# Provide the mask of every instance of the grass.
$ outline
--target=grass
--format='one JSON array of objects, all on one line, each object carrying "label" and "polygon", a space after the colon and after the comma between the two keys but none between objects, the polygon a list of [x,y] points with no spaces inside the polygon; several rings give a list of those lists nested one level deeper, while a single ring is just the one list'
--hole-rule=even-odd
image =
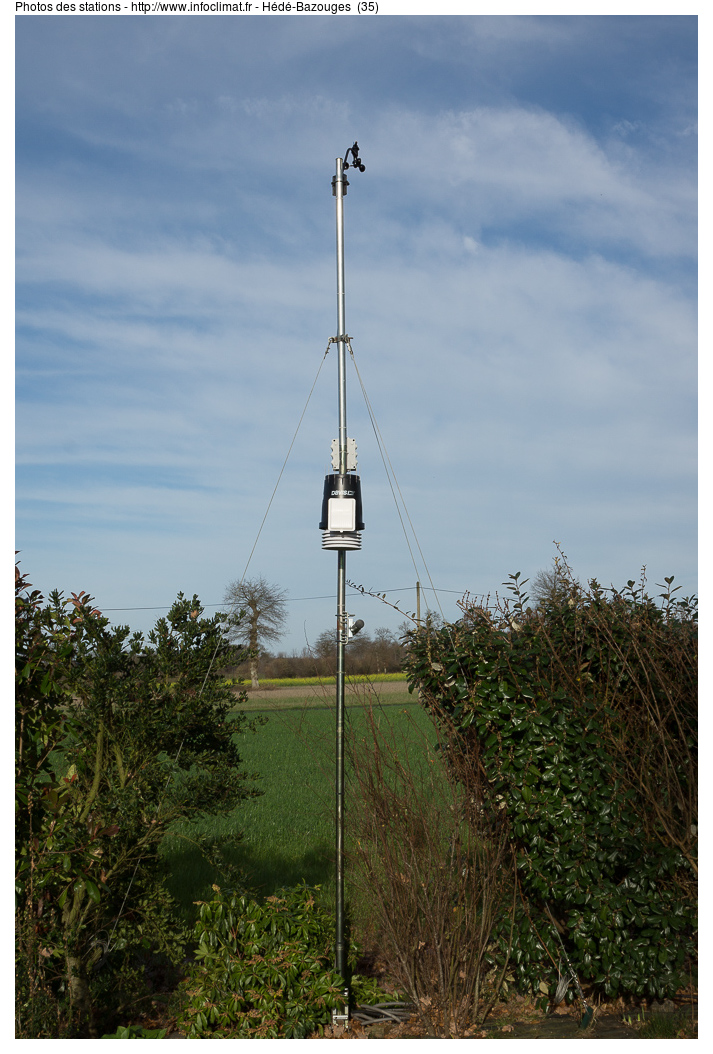
[{"label": "grass", "polygon": [[[271,713],[313,709],[334,710],[335,702],[334,686],[327,685],[312,694],[296,697],[287,696],[269,699],[258,697],[249,698],[237,708],[252,714],[258,712]],[[377,693],[369,692],[366,698],[371,699],[376,706],[377,698],[383,707],[402,706],[412,706],[416,704],[416,698],[405,690],[385,693],[381,699]],[[345,696],[346,709],[363,708],[366,695],[351,683],[347,685]]]},{"label": "grass", "polygon": [[[256,785],[264,793],[239,805],[228,817],[179,825],[166,837],[160,851],[167,871],[167,887],[180,905],[187,922],[195,916],[194,901],[209,897],[211,883],[227,886],[230,882],[216,873],[194,843],[198,833],[225,840],[224,854],[229,863],[245,872],[250,885],[261,895],[269,895],[281,887],[295,885],[301,880],[322,886],[325,898],[331,903],[334,891],[334,824],[335,722],[334,705],[327,707],[323,696],[279,700],[251,709],[251,716],[263,715],[268,721],[254,733],[239,733],[237,742],[245,770],[258,774]],[[422,753],[426,741],[417,732],[430,733],[430,720],[407,692],[385,694],[379,717],[406,744]],[[357,733],[364,720],[363,702],[351,695],[346,714],[347,729]]]}]

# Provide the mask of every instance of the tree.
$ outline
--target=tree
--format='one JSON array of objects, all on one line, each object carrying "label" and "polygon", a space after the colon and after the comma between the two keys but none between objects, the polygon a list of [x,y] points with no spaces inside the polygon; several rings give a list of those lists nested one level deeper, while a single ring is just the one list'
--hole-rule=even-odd
[{"label": "tree", "polygon": [[378,673],[397,672],[400,668],[403,655],[401,646],[395,633],[387,628],[378,626],[374,632],[374,637],[371,651],[373,658],[374,671]]},{"label": "tree", "polygon": [[[384,627],[376,627],[373,638],[365,629],[361,629],[348,639],[345,660],[347,673],[354,675],[367,675],[400,671],[403,654],[403,649],[394,632]],[[334,675],[336,671],[337,647],[336,629],[325,630],[317,636],[310,650],[310,656],[316,663],[319,673],[323,675]]]},{"label": "tree", "polygon": [[236,698],[219,673],[235,651],[224,635],[224,614],[203,619],[200,601],[179,594],[167,617],[159,620],[146,639],[124,627],[111,627],[87,594],[50,594],[48,603],[16,572],[16,1004],[20,1038],[56,1038],[63,1027],[81,1035],[98,1029],[101,999],[108,1010],[135,996],[142,983],[136,964],[158,951],[178,964],[183,956],[185,939],[163,882],[156,850],[173,821],[206,814],[226,814],[251,792],[233,738],[246,719],[234,712]]},{"label": "tree", "polygon": [[530,594],[538,609],[543,609],[549,606],[557,607],[571,600],[576,600],[579,585],[572,577],[564,560],[558,556],[553,559],[551,567],[537,572],[530,586]]},{"label": "tree", "polygon": [[335,673],[336,669],[336,658],[337,646],[336,629],[334,628],[322,631],[315,640],[311,648],[311,652],[320,662],[321,667],[330,675]]},{"label": "tree", "polygon": [[253,579],[245,579],[231,583],[226,589],[224,601],[231,609],[232,614],[228,638],[247,644],[250,654],[251,687],[256,690],[259,686],[258,675],[259,645],[278,640],[283,634],[283,628],[287,615],[287,592],[268,582],[261,576]]}]

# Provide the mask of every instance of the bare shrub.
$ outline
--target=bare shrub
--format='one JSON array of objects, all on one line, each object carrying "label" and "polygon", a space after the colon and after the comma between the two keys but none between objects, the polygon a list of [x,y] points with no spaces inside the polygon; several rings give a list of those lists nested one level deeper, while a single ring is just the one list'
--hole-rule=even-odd
[{"label": "bare shrub", "polygon": [[431,1036],[458,1037],[485,1018],[497,997],[506,962],[496,965],[492,935],[496,923],[514,912],[514,866],[502,812],[494,815],[484,808],[479,760],[460,743],[458,751],[443,726],[439,728],[440,750],[431,749],[414,725],[408,738],[399,741],[377,707],[366,711],[366,730],[350,742],[351,791],[347,823],[349,832],[352,885],[360,894],[362,922],[370,928],[388,974],[417,1007],[421,1021]]}]

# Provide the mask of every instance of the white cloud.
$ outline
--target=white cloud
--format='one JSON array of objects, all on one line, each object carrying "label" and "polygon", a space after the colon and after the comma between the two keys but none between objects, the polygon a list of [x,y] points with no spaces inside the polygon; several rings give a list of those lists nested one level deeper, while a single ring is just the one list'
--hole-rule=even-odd
[{"label": "white cloud", "polygon": [[[612,156],[590,133],[572,121],[537,109],[518,107],[480,107],[476,110],[428,116],[402,110],[392,112],[380,121],[369,147],[372,163],[387,180],[407,180],[413,195],[448,213],[453,221],[459,212],[464,221],[489,230],[490,238],[501,229],[509,230],[511,237],[528,237],[528,227],[536,226],[538,240],[548,225],[550,234],[565,236],[574,245],[621,247],[656,256],[695,254],[696,224],[695,174],[672,173],[668,166],[642,165],[637,151]],[[515,224],[526,225],[520,233]]]},{"label": "white cloud", "polygon": [[[673,435],[693,435],[693,422],[686,419],[695,380],[695,315],[686,300],[665,285],[597,257],[578,262],[554,253],[509,248],[481,249],[477,256],[453,251],[455,241],[446,230],[439,268],[391,263],[352,273],[355,354],[383,427],[412,413],[426,426],[424,438],[396,439],[401,459],[411,450],[420,462],[465,467],[472,458],[470,414],[486,435],[499,435],[498,460],[516,456],[509,448],[529,436],[522,460],[542,460],[544,453],[564,444],[567,459],[584,458],[588,467],[605,466],[617,449],[619,465],[668,464],[665,452]],[[171,249],[166,255],[90,250],[68,259],[64,280],[84,289],[84,274],[91,277],[98,304],[20,313],[20,320],[70,347],[67,359],[48,368],[68,371],[39,427],[33,411],[26,439],[21,425],[18,446],[19,461],[77,461],[182,466],[185,473],[200,472],[213,446],[216,466],[230,460],[232,444],[262,437],[252,459],[277,458],[287,435],[283,419],[297,421],[296,390],[303,399],[327,341],[316,312],[303,306],[313,300],[318,277],[307,269],[297,276],[275,263],[250,269],[227,259]],[[47,437],[63,423],[82,418],[83,435],[73,439],[73,456],[51,447]],[[634,422],[641,440],[623,444],[621,437]],[[178,306],[194,321],[188,326],[173,316]],[[311,333],[297,332],[296,320],[306,318]],[[150,317],[134,318],[147,298]],[[259,312],[271,310],[263,327]],[[351,397],[358,402],[355,378]]]}]

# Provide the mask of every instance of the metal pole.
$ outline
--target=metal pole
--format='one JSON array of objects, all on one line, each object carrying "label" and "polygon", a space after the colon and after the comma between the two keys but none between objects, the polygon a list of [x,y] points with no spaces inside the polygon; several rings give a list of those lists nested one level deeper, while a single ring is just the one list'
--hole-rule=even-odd
[{"label": "metal pole", "polygon": [[[347,637],[346,585],[346,551],[338,550],[337,610],[336,739],[336,907],[335,970],[343,978],[346,1004],[344,1013],[348,1015],[349,990],[347,982],[344,907],[344,726],[345,648]],[[335,184],[336,208],[338,374],[339,396],[339,473],[347,473],[346,376],[344,261],[344,219],[343,206],[344,184],[343,158],[337,158]]]},{"label": "metal pole", "polygon": [[347,434],[346,411],[346,345],[344,339],[346,335],[345,312],[344,244],[344,210],[343,206],[344,182],[343,159],[337,157],[335,186],[336,194],[336,239],[337,261],[337,330],[338,354],[339,420],[339,473],[347,473]]}]

